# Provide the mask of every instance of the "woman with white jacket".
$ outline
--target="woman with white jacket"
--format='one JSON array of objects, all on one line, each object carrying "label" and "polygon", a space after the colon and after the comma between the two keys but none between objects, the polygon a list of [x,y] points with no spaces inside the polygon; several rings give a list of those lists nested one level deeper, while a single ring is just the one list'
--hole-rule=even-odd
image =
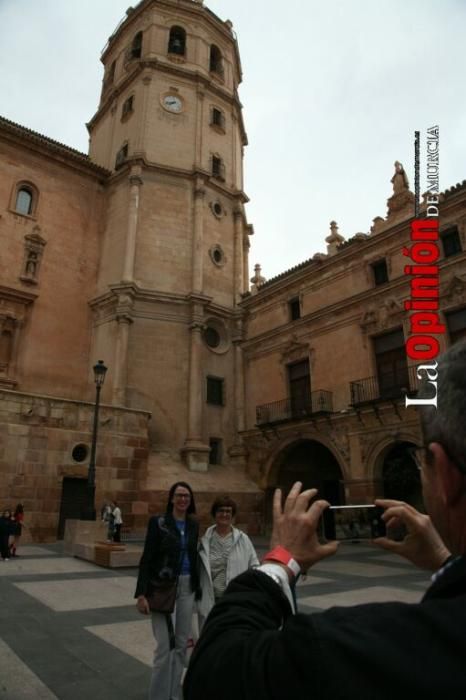
[{"label": "woman with white jacket", "polygon": [[251,567],[258,566],[259,562],[253,544],[246,534],[233,526],[233,520],[237,510],[236,503],[227,496],[216,498],[211,509],[211,514],[216,523],[209,527],[200,541],[199,549],[200,567],[200,585],[202,592],[202,598],[198,603],[199,627],[201,628],[208,614],[215,603],[222,595],[230,580]]}]

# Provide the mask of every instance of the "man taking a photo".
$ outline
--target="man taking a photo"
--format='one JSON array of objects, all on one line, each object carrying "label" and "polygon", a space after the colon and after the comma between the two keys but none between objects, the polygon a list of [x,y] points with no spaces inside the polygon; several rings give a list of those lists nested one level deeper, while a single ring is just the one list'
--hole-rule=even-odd
[{"label": "man taking a photo", "polygon": [[[466,345],[464,341],[454,345],[440,358],[438,368],[438,409],[428,406],[420,409],[424,441],[420,457],[422,487],[427,516],[402,502],[379,500],[387,526],[404,524],[407,534],[402,543],[379,537],[377,544],[404,557],[419,567],[433,572],[432,584],[419,604],[377,603],[332,609],[316,614],[293,614],[292,586],[296,576],[336,552],[337,542],[320,543],[317,534],[319,520],[328,503],[322,500],[312,500],[318,492],[314,489],[303,491],[300,482],[295,483],[282,506],[282,492],[275,492],[272,549],[257,569],[244,573],[231,582],[223,597],[210,614],[191,660],[184,686],[184,700],[283,700],[287,698],[311,698],[315,700],[391,700],[401,697],[437,700],[441,697],[466,698]],[[431,396],[427,387],[418,396]]]}]

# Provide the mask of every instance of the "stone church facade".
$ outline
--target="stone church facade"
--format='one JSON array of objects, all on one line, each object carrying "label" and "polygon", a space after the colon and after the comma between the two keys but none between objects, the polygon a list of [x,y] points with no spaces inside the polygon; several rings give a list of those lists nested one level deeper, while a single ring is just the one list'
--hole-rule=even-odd
[{"label": "stone church facade", "polygon": [[[246,217],[243,184],[243,148],[248,144],[237,89],[243,77],[237,43],[230,21],[223,22],[199,0],[143,0],[122,20],[103,52],[104,75],[100,104],[89,124],[89,157],[7,120],[0,119],[0,234],[2,238],[0,290],[0,468],[4,506],[23,501],[34,539],[47,541],[62,533],[65,517],[79,517],[85,498],[95,394],[92,367],[99,358],[109,367],[102,390],[96,465],[96,504],[110,497],[120,502],[127,526],[142,530],[149,515],[162,507],[168,485],[179,478],[192,483],[204,521],[214,494],[227,491],[240,502],[239,523],[254,533],[267,527],[271,489],[298,478],[317,485],[333,501],[366,500],[391,488],[387,467],[398,476],[407,466],[405,448],[420,441],[416,412],[403,407],[403,392],[415,390],[413,368],[402,365],[401,350],[407,319],[401,305],[407,293],[401,250],[408,239],[413,196],[406,188],[390,197],[388,217],[376,219],[370,234],[358,234],[345,242],[333,221],[324,253],[266,282],[258,266],[249,286],[249,241],[253,230]],[[442,342],[452,342],[465,329],[465,185],[444,192],[440,212],[445,253],[441,262],[442,310],[450,333]],[[415,492],[415,478],[406,478]]]}]

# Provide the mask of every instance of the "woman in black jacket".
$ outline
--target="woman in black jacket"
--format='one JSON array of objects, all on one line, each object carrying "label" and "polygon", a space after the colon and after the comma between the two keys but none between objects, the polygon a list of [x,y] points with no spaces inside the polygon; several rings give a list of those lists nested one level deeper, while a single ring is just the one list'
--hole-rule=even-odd
[{"label": "woman in black jacket", "polygon": [[[170,488],[165,515],[152,517],[149,522],[143,553],[140,563],[136,590],[137,608],[142,614],[151,615],[153,633],[157,643],[149,695],[150,700],[182,700],[181,678],[185,664],[186,650],[191,628],[194,599],[199,592],[199,581],[197,557],[198,523],[193,517],[195,513],[194,495],[190,486],[184,482],[177,482]],[[151,612],[147,598],[151,591],[151,581],[159,579],[177,579],[176,607],[172,615],[159,612]]]}]

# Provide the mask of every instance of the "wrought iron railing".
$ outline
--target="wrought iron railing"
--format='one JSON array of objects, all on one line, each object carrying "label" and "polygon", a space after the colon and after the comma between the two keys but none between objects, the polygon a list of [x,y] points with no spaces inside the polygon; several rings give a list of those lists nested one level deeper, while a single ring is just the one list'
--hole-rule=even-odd
[{"label": "wrought iron railing", "polygon": [[392,375],[387,375],[380,377],[371,377],[350,382],[351,405],[356,406],[366,403],[383,400],[393,400],[401,398],[406,395],[413,396],[417,391],[419,387],[420,381],[417,377],[415,366],[410,366],[404,373],[400,373],[396,376]]},{"label": "wrought iron railing", "polygon": [[332,392],[322,390],[310,392],[308,397],[289,398],[262,405],[256,407],[256,425],[263,425],[302,419],[314,416],[333,412],[333,396]]}]

